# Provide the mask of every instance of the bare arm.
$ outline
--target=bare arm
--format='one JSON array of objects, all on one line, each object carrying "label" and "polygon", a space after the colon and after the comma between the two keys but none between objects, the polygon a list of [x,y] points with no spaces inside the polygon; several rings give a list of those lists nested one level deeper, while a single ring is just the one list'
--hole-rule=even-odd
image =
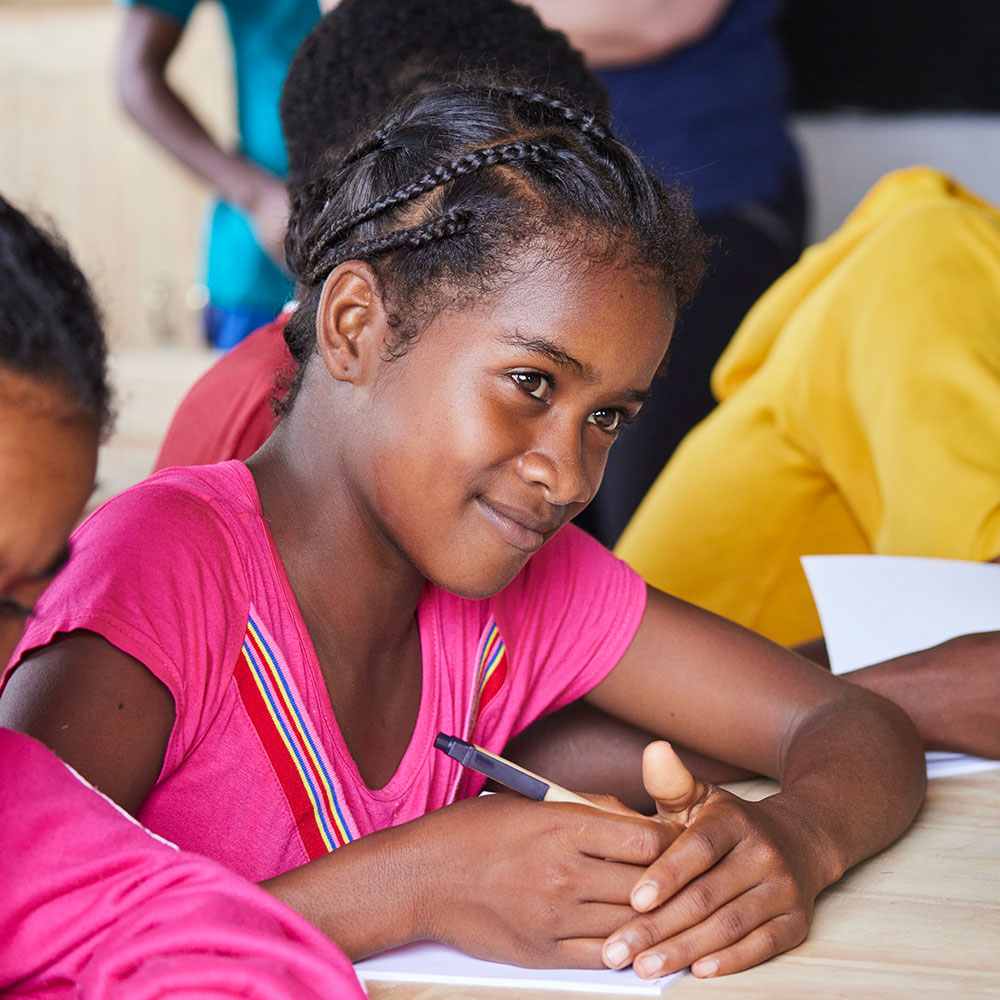
[{"label": "bare arm", "polygon": [[[633,914],[627,899],[637,878],[666,848],[678,831],[636,816],[616,815],[586,807],[538,803],[513,795],[498,795],[457,803],[400,826],[370,834],[323,857],[264,882],[263,886],[333,937],[353,959],[420,937],[441,940],[479,956],[531,965],[600,966],[603,939]],[[170,693],[145,666],[92,632],[76,631],[30,655],[14,672],[0,701],[0,723],[38,738],[118,804],[136,814],[158,777],[175,717]]]},{"label": "bare arm", "polygon": [[[619,666],[587,697],[599,707],[640,727],[708,755],[781,780],[781,792],[759,803],[747,803],[710,786],[699,786],[694,809],[688,803],[677,817],[687,829],[652,868],[632,896],[633,906],[644,914],[612,936],[605,953],[610,965],[649,955],[648,975],[679,968],[699,959],[703,975],[737,971],[799,943],[807,929],[816,895],[854,864],[888,844],[908,826],[922,801],[926,781],[920,742],[909,718],[893,704],[847,683],[777,645],[720,618],[651,590],[647,609],[637,635]],[[621,962],[610,959],[614,943],[625,945]],[[645,882],[650,895],[637,896]]]},{"label": "bare arm", "polygon": [[712,31],[733,0],[588,0],[531,0],[531,4],[547,26],[562,31],[592,66],[630,66],[660,58],[695,42]]},{"label": "bare arm", "polygon": [[[505,757],[561,785],[581,792],[613,795],[627,806],[647,816],[655,811],[655,804],[643,783],[642,762],[644,749],[657,737],[580,700],[536,721],[506,745],[504,752]],[[751,772],[704,756],[678,746],[676,750],[688,769],[702,780],[723,783],[753,777]]]},{"label": "bare arm", "polygon": [[181,38],[184,26],[154,8],[139,4],[128,9],[117,55],[116,88],[124,109],[160,145],[217,191],[221,198],[242,208],[253,220],[255,231],[262,246],[276,262],[284,266],[283,241],[288,215],[287,193],[281,180],[240,154],[222,149],[166,81],[166,67]]}]

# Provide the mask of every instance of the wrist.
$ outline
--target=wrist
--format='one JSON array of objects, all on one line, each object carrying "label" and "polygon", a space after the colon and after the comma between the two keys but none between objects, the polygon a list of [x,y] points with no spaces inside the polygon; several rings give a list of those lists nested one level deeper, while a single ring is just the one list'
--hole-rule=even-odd
[{"label": "wrist", "polygon": [[840,879],[856,859],[848,858],[847,839],[838,835],[837,822],[824,822],[826,810],[809,795],[801,795],[793,791],[779,793],[759,803],[772,815],[773,820],[786,830],[791,843],[804,845],[803,871],[799,875],[799,884],[809,889],[813,897]]},{"label": "wrist", "polygon": [[238,153],[231,153],[226,167],[217,186],[219,195],[226,201],[238,207],[246,213],[252,215],[258,207],[265,193],[266,188],[273,179],[271,175]]}]

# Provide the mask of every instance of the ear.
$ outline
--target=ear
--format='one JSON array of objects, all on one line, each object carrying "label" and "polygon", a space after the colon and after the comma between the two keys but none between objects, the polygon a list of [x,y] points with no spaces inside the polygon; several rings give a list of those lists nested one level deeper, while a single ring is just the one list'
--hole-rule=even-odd
[{"label": "ear", "polygon": [[317,312],[316,325],[318,350],[330,375],[339,381],[356,382],[370,369],[371,359],[378,357],[387,327],[378,281],[371,267],[359,261],[348,261],[334,269],[324,283]]}]

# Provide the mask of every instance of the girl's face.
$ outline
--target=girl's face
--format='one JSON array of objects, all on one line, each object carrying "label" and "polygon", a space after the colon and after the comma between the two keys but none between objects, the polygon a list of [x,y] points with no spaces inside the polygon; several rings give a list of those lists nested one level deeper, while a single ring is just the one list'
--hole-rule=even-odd
[{"label": "girl's face", "polygon": [[66,540],[93,487],[98,436],[93,422],[78,414],[60,390],[43,381],[0,366],[0,568],[0,664],[6,664],[19,639],[26,620],[39,596],[66,558]]},{"label": "girl's face", "polygon": [[473,307],[442,312],[399,359],[383,363],[373,384],[371,432],[365,435],[372,516],[390,540],[427,578],[462,596],[484,597],[506,586],[532,553],[592,500],[600,484],[608,452],[624,425],[637,415],[666,352],[675,314],[667,292],[630,268],[578,262],[542,263],[524,259],[509,286]]}]

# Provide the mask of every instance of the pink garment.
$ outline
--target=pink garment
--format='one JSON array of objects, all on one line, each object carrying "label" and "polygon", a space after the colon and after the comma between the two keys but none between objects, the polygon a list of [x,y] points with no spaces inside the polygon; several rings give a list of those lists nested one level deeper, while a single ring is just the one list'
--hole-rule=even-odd
[{"label": "pink garment", "polygon": [[186,394],[173,415],[154,466],[154,471],[174,466],[209,464],[227,460],[248,458],[262,445],[275,427],[276,418],[270,402],[272,398],[284,395],[283,383],[290,382],[296,367],[284,341],[284,329],[292,310],[287,307],[273,322],[255,331],[221,356]]},{"label": "pink garment", "polygon": [[636,574],[587,535],[569,525],[539,551],[505,590],[486,600],[463,600],[428,583],[418,609],[423,671],[421,702],[412,738],[394,777],[379,791],[366,788],[339,732],[314,650],[262,513],[253,478],[241,462],[165,470],[106,503],[73,535],[71,563],[46,591],[12,662],[60,632],[89,628],[144,664],[172,691],[177,711],[161,774],[138,815],[144,825],[185,848],[218,860],[254,882],[280,874],[359,836],[407,821],[479,790],[484,781],[432,747],[438,731],[469,738],[495,751],[535,719],[587,693],[616,666],[637,629],[645,604],[645,586]]},{"label": "pink garment", "polygon": [[126,1000],[166,997],[342,998],[360,1000],[364,995],[346,958],[322,934],[268,894],[212,862],[183,853],[154,837],[83,781],[42,745],[20,733],[0,728],[0,993],[6,996],[122,998]]}]

